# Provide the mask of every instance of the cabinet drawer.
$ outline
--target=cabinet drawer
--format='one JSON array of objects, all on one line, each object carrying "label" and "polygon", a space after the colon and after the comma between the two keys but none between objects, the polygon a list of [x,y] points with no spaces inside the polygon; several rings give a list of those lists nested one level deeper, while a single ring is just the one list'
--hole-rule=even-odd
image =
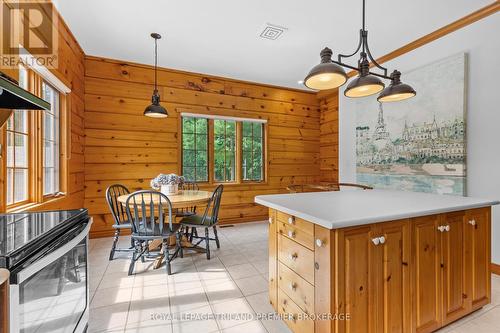
[{"label": "cabinet drawer", "polygon": [[314,286],[302,278],[282,263],[279,263],[278,282],[278,286],[284,292],[306,313],[310,314],[314,313]]},{"label": "cabinet drawer", "polygon": [[295,304],[292,299],[287,296],[283,291],[279,290],[278,293],[278,313],[282,315],[287,315],[283,317],[283,319],[291,330],[295,333],[314,333],[314,321],[310,319],[306,319],[305,314],[300,308],[300,307]]},{"label": "cabinet drawer", "polygon": [[312,223],[297,217],[281,212],[277,211],[276,214],[276,218],[278,222],[292,226],[303,231],[308,234],[313,235],[314,233],[314,224]]},{"label": "cabinet drawer", "polygon": [[314,284],[314,252],[282,235],[278,235],[278,255],[279,261],[286,265],[296,273],[309,282],[309,283]]},{"label": "cabinet drawer", "polygon": [[312,250],[314,250],[314,235],[305,231],[302,229],[296,227],[295,225],[281,222],[278,222],[278,232],[283,235],[287,237]]}]

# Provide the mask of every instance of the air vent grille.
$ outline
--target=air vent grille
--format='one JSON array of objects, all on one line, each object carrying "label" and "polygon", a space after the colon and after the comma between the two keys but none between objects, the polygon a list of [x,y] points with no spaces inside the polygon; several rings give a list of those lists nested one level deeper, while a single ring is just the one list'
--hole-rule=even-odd
[{"label": "air vent grille", "polygon": [[282,36],[284,34],[283,33],[288,29],[277,25],[267,23],[264,29],[260,34],[260,37],[265,39],[276,40]]}]

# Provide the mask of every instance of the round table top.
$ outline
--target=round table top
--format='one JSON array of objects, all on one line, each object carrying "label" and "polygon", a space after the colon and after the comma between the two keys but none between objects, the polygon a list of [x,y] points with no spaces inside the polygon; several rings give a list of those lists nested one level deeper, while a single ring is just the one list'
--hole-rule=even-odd
[{"label": "round table top", "polygon": [[[167,196],[171,202],[173,208],[180,208],[192,206],[198,204],[204,204],[209,201],[213,193],[208,191],[194,190],[184,190],[175,195],[169,195]],[[125,204],[127,199],[130,196],[128,195],[121,195],[116,199],[123,204]],[[149,197],[144,195],[144,200],[146,204],[149,204]],[[156,201],[154,197],[152,201]]]}]

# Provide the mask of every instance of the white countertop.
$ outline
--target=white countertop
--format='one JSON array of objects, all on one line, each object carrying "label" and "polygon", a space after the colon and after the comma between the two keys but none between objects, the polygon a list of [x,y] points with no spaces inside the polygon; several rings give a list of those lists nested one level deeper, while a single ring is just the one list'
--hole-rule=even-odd
[{"label": "white countertop", "polygon": [[262,195],[254,197],[256,203],[281,211],[330,229],[334,229],[346,227],[407,218],[468,209],[485,207],[499,204],[499,200],[493,200],[423,193],[382,190],[347,190],[343,191],[270,195]]}]

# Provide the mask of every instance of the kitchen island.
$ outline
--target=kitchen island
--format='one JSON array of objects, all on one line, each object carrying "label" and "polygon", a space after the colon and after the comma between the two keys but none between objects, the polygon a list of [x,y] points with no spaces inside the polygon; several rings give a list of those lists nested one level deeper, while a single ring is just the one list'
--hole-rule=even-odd
[{"label": "kitchen island", "polygon": [[256,196],[255,202],[270,208],[269,215],[269,295],[271,304],[294,333],[363,332],[432,332],[490,303],[490,264],[491,206],[499,203],[498,201],[420,193],[379,190],[361,190]]}]

